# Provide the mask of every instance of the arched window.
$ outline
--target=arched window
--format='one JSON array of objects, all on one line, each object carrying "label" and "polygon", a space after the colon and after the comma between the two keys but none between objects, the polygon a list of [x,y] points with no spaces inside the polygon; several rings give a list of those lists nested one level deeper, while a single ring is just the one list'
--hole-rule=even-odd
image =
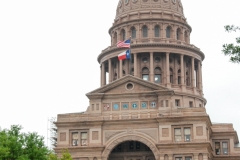
[{"label": "arched window", "polygon": [[187,44],[188,42],[188,36],[187,31],[185,31],[184,36],[184,40]]},{"label": "arched window", "polygon": [[160,67],[156,67],[154,71],[154,79],[155,83],[161,83],[161,68]]},{"label": "arched window", "polygon": [[133,27],[131,29],[131,38],[134,39],[136,38],[136,29],[137,28]]},{"label": "arched window", "polygon": [[160,37],[160,28],[157,24],[157,27],[156,25],[154,29],[155,37]]},{"label": "arched window", "polygon": [[174,69],[170,68],[170,83],[173,83],[173,70]]},{"label": "arched window", "polygon": [[179,68],[178,73],[178,84],[181,84],[181,70]]},{"label": "arched window", "polygon": [[145,66],[142,70],[142,79],[148,81],[149,79],[149,69],[146,67]]},{"label": "arched window", "polygon": [[171,38],[171,27],[169,25],[166,29],[166,38]]},{"label": "arched window", "polygon": [[121,31],[121,35],[122,37],[121,36],[122,40],[125,40],[126,38],[126,33],[124,29]]},{"label": "arched window", "polygon": [[176,32],[176,38],[177,40],[181,40],[181,30],[178,28]]},{"label": "arched window", "polygon": [[143,26],[142,31],[142,35],[144,36],[141,36],[145,38],[148,37],[148,30],[147,26]]}]

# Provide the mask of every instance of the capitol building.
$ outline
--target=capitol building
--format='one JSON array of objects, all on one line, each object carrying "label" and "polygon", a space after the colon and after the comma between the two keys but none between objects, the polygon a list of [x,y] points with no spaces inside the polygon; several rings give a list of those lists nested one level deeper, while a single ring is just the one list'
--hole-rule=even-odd
[{"label": "capitol building", "polygon": [[[202,63],[205,57],[204,53],[197,47],[190,42],[192,28],[188,23],[184,14],[181,0],[119,0],[116,11],[116,16],[112,25],[109,30],[109,34],[111,39],[109,46],[103,46],[104,49],[97,58],[100,65],[101,76],[98,78],[102,85],[97,89],[86,94],[89,100],[89,105],[86,111],[81,113],[61,114],[58,115],[56,125],[58,129],[57,134],[58,136],[55,151],[60,155],[63,149],[68,149],[74,160],[240,160],[240,148],[238,147],[239,141],[237,133],[234,129],[232,124],[220,124],[212,123],[209,116],[206,112],[207,102],[203,93],[202,72]],[[126,48],[118,48],[116,44],[120,41],[128,40],[131,36],[131,58],[128,60],[119,60],[118,55],[126,50]]]}]

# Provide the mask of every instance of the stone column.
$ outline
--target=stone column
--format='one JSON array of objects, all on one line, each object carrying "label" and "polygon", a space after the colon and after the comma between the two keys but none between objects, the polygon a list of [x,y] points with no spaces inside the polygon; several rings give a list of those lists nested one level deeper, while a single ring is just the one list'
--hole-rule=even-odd
[{"label": "stone column", "polygon": [[169,68],[169,54],[171,53],[166,53],[166,75],[167,83],[167,87],[170,87],[171,86],[170,81],[170,76],[169,71],[170,73]]},{"label": "stone column", "polygon": [[122,60],[120,60],[119,63],[119,73],[121,79],[123,75],[122,64]]},{"label": "stone column", "polygon": [[195,88],[196,87],[195,84],[195,76],[194,72],[195,68],[194,62],[194,58],[192,56],[191,62],[191,66],[192,64],[191,69],[191,77],[192,75],[191,80],[192,85],[191,86]]},{"label": "stone column", "polygon": [[102,66],[100,64],[100,85],[101,87],[103,82],[102,81]]},{"label": "stone column", "polygon": [[104,86],[106,83],[105,79],[106,81],[105,72],[105,64],[106,63],[102,62],[101,70],[101,74],[102,82],[101,86]]},{"label": "stone column", "polygon": [[153,52],[150,52],[150,81],[153,82],[154,82],[154,73],[153,60]]},{"label": "stone column", "polygon": [[201,63],[202,62],[198,61],[198,86],[201,91],[202,89],[202,84],[201,79],[202,75],[201,68]]},{"label": "stone column", "polygon": [[112,82],[112,63],[110,58],[108,61],[108,70],[109,74],[108,81],[109,83]]},{"label": "stone column", "polygon": [[134,53],[134,76],[137,77],[137,53]]}]

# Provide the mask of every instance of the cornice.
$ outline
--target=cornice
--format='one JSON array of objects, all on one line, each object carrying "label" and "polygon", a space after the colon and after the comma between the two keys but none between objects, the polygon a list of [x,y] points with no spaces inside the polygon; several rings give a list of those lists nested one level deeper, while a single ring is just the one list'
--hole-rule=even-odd
[{"label": "cornice", "polygon": [[[177,48],[186,49],[195,53],[201,57],[202,59],[203,61],[205,57],[205,56],[203,52],[198,49],[195,49],[195,48],[184,45],[175,44],[167,43],[142,43],[140,44],[132,44],[131,47],[132,49],[144,47],[168,47],[173,48],[173,47]],[[110,53],[115,51],[119,51],[119,54],[123,49],[121,48],[113,47],[110,49],[106,49],[100,54],[99,55],[97,58],[97,59],[100,64],[100,60],[105,56]]]},{"label": "cornice", "polygon": [[175,92],[176,95],[186,96],[190,96],[194,98],[197,98],[203,100],[206,104],[207,102],[207,101],[204,97],[197,95],[189,93],[176,91]]}]

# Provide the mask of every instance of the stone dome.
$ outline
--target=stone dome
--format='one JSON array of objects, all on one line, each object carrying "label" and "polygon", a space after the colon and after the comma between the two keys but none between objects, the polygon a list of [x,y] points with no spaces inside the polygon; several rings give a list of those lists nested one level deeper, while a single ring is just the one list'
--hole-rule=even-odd
[{"label": "stone dome", "polygon": [[184,18],[183,7],[181,1],[182,0],[119,0],[119,1],[116,13],[116,19],[125,15],[132,14],[136,13],[140,11],[143,12],[143,11],[150,12],[152,11],[162,13],[160,12],[169,13],[173,13],[178,16],[180,16]]}]

